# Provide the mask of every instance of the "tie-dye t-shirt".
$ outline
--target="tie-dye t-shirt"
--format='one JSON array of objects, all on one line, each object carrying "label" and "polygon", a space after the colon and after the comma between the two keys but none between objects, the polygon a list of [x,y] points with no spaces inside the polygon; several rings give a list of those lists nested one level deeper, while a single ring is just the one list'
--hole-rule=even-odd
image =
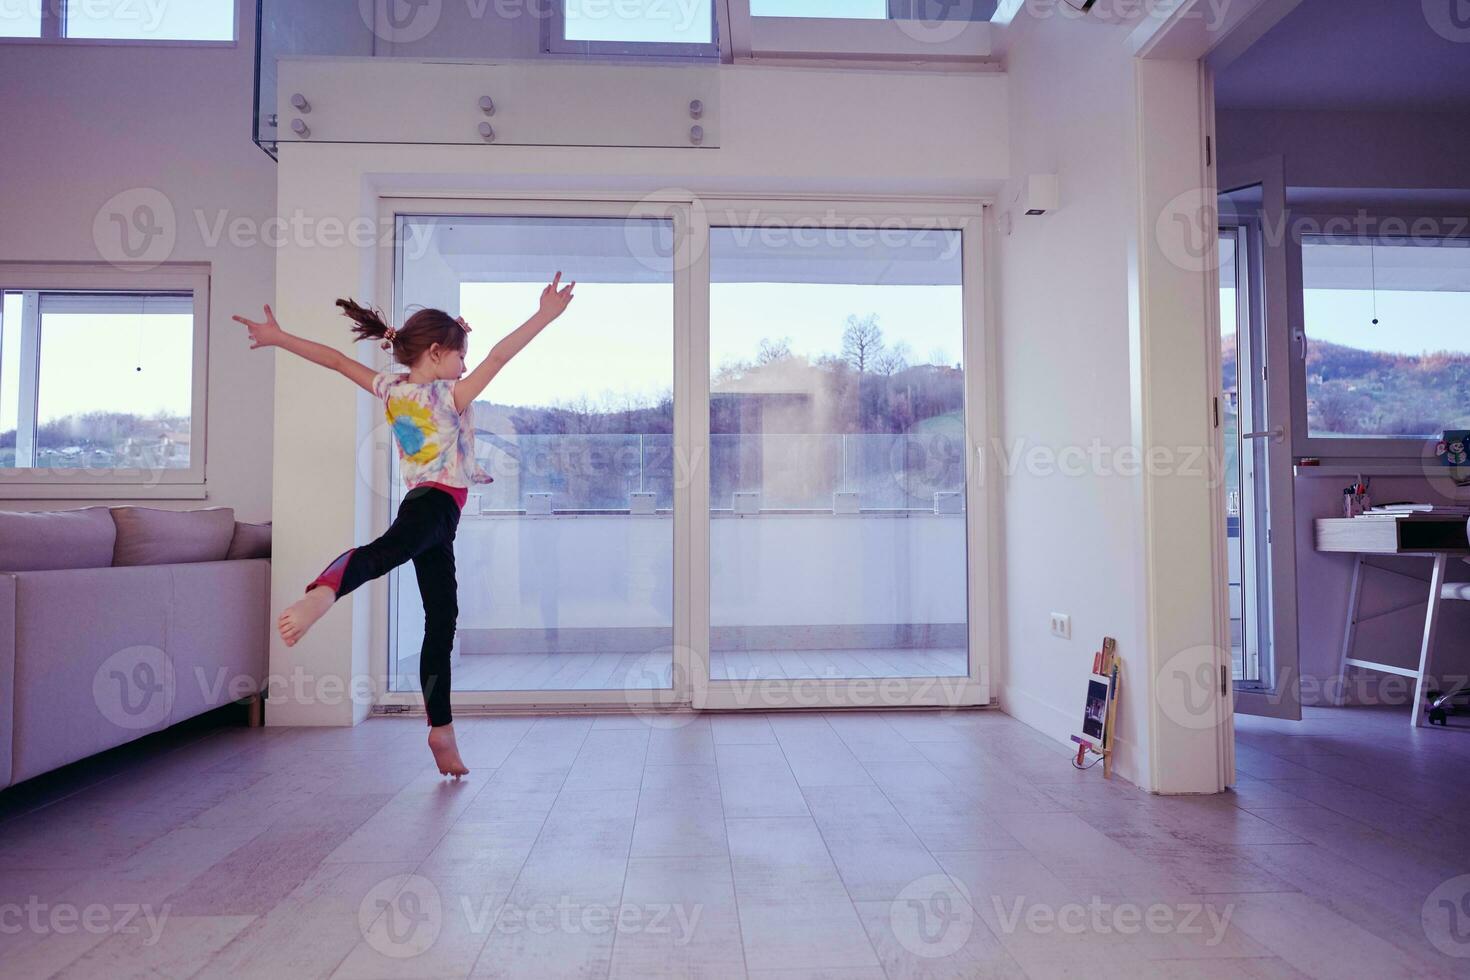
[{"label": "tie-dye t-shirt", "polygon": [[385,415],[399,449],[401,474],[408,489],[426,483],[466,489],[473,483],[493,483],[493,479],[476,460],[472,404],[462,414],[456,411],[453,394],[455,380],[445,380],[423,383],[410,381],[403,373],[380,372],[373,378],[373,391],[385,404]]}]

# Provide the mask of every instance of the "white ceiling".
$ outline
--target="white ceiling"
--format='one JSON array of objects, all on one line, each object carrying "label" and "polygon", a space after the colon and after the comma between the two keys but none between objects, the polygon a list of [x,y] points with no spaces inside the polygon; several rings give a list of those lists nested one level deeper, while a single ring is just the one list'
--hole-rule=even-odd
[{"label": "white ceiling", "polygon": [[1470,4],[1463,0],[1302,0],[1298,7],[1216,76],[1216,104],[1221,109],[1300,109],[1406,111],[1470,111]]}]

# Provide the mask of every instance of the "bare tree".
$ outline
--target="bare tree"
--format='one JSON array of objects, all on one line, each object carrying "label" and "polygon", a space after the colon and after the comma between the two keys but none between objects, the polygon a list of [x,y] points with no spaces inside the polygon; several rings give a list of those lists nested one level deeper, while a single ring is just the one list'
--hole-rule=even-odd
[{"label": "bare tree", "polygon": [[762,338],[756,358],[756,365],[766,365],[775,361],[787,359],[793,357],[790,345],[790,337],[785,337],[774,341],[767,338]]},{"label": "bare tree", "polygon": [[877,323],[877,314],[870,314],[861,319],[849,313],[842,339],[842,356],[862,375],[873,368],[875,360],[883,350],[882,332]]},{"label": "bare tree", "polygon": [[892,347],[879,352],[873,360],[873,372],[888,378],[909,366],[907,358],[909,347],[908,343],[900,342]]}]

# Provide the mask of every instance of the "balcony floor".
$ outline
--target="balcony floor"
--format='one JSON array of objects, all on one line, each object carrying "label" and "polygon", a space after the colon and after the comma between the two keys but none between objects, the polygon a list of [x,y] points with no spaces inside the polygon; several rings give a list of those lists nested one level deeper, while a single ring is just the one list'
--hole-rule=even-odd
[{"label": "balcony floor", "polygon": [[[518,653],[465,655],[454,670],[454,688],[461,691],[657,689],[671,686],[672,668],[668,651],[653,653]],[[711,656],[711,679],[722,680],[966,676],[967,658],[964,648],[890,649],[714,651]]]}]

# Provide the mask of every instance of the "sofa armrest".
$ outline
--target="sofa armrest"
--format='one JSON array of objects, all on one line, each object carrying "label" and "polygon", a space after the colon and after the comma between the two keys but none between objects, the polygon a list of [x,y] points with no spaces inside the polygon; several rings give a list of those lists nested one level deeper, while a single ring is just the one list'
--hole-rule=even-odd
[{"label": "sofa armrest", "polygon": [[168,726],[170,681],[164,647],[168,624],[171,583],[167,566],[139,566],[16,572],[13,761],[12,782],[18,782]]}]

